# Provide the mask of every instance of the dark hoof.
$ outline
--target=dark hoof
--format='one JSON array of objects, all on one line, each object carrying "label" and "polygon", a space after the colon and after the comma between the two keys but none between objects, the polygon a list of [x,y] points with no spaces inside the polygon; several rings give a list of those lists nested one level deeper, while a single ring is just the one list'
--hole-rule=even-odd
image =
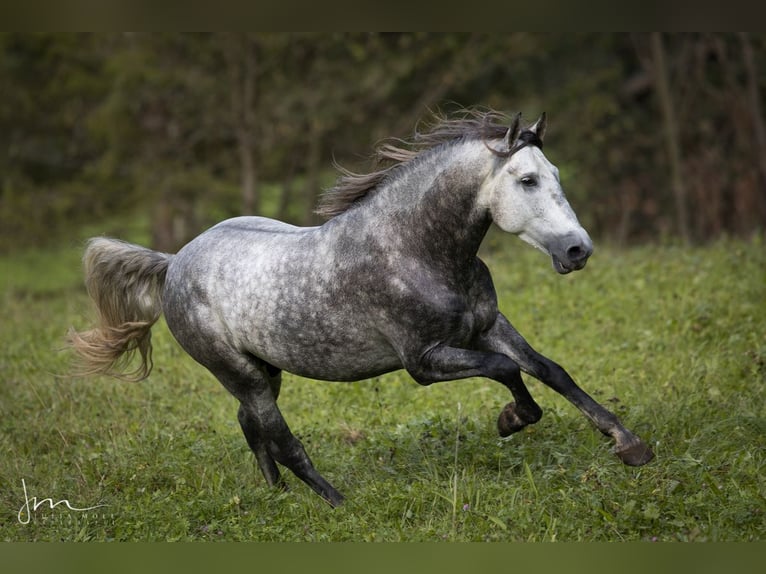
[{"label": "dark hoof", "polygon": [[517,403],[511,402],[506,405],[499,415],[497,423],[498,430],[500,437],[506,437],[522,429],[527,425],[535,423],[540,419],[542,412],[540,408],[534,405],[535,409],[522,409],[518,407]]},{"label": "dark hoof", "polygon": [[624,464],[631,466],[641,466],[648,463],[654,458],[654,454],[649,446],[639,439],[638,441],[624,448],[615,451],[615,454],[621,459]]},{"label": "dark hoof", "polygon": [[332,492],[322,495],[326,502],[328,502],[333,508],[337,508],[342,504],[344,500],[344,496],[338,492],[333,490]]}]

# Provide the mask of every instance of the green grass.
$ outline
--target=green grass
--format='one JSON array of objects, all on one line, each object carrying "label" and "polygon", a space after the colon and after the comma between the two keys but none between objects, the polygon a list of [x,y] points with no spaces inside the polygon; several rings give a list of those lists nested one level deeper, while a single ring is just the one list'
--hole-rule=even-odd
[{"label": "green grass", "polygon": [[[385,541],[763,540],[766,529],[765,403],[766,349],[766,246],[762,240],[720,240],[704,248],[658,246],[619,250],[600,245],[585,271],[562,277],[554,274],[546,257],[510,238],[491,235],[485,257],[493,272],[503,311],[536,348],[561,363],[592,396],[615,411],[627,425],[655,448],[656,460],[642,468],[626,468],[610,451],[611,445],[569,403],[533,379],[526,380],[546,413],[539,423],[503,441],[495,433],[495,418],[510,397],[500,385],[484,380],[457,381],[420,388],[403,372],[353,384],[319,383],[285,375],[280,405],[295,434],[300,437],[319,471],[348,497],[343,507],[331,509],[288,471],[289,493],[266,487],[237,425],[235,400],[206,372],[181,351],[162,323],[155,327],[155,370],[147,381],[135,384],[103,379],[66,379],[69,355],[60,349],[68,326],[87,326],[89,305],[81,285],[77,248],[22,253],[0,259],[1,332],[0,337],[0,537],[5,540],[218,540]],[[17,518],[24,501],[22,479],[30,497],[66,499],[75,507],[108,505],[85,513],[41,505],[24,525]]]}]

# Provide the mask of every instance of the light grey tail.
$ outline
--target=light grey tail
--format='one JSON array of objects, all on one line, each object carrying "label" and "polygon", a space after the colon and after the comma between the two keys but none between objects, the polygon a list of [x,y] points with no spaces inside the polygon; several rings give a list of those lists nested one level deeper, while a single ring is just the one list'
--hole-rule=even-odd
[{"label": "light grey tail", "polygon": [[[147,378],[152,368],[151,350],[151,329],[162,313],[161,295],[169,262],[172,256],[115,239],[103,238],[89,239],[83,258],[85,282],[88,293],[95,303],[98,314],[98,323],[93,329],[79,333],[73,329],[69,330],[68,341],[79,357],[79,366],[75,370],[78,375],[106,374],[126,380],[137,381]],[[136,368],[125,373],[136,350],[140,357],[140,362]]]}]

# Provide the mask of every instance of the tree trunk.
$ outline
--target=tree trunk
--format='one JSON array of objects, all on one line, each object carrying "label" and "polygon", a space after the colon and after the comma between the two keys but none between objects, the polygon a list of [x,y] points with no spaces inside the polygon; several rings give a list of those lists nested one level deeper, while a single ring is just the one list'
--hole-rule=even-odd
[{"label": "tree trunk", "polygon": [[414,104],[410,107],[411,113],[402,115],[391,132],[392,135],[408,135],[413,129],[426,110],[436,109],[449,91],[465,79],[466,71],[468,71],[468,77],[476,77],[480,76],[483,59],[476,59],[476,52],[484,36],[478,33],[473,33],[463,47],[452,56],[450,64],[445,67],[445,71],[429,86],[425,90]]},{"label": "tree trunk", "polygon": [[238,150],[240,158],[241,174],[242,200],[241,211],[242,215],[248,215],[256,213],[259,208],[259,200],[257,192],[256,165],[255,165],[253,143],[249,133],[245,129],[237,131]]},{"label": "tree trunk", "polygon": [[305,198],[306,209],[304,219],[304,225],[311,225],[317,223],[318,218],[315,213],[316,204],[320,191],[320,186],[319,175],[321,159],[321,145],[322,127],[319,119],[315,115],[309,119],[307,169],[306,177]]},{"label": "tree trunk", "polygon": [[277,218],[284,221],[288,221],[291,219],[290,212],[290,206],[293,198],[293,194],[295,187],[296,179],[295,175],[296,171],[297,161],[294,157],[290,160],[288,171],[283,178],[282,188],[279,199],[279,205],[277,213]]},{"label": "tree trunk", "polygon": [[241,211],[243,215],[256,213],[260,207],[257,183],[256,137],[255,96],[257,66],[255,42],[248,38],[230,37],[226,53],[230,82],[232,124],[237,142],[241,175]]},{"label": "tree trunk", "polygon": [[152,212],[151,217],[151,245],[153,249],[165,252],[174,252],[177,248],[173,232],[173,208],[167,194],[161,192]]},{"label": "tree trunk", "polygon": [[663,120],[663,127],[666,149],[669,162],[672,190],[674,197],[678,232],[685,243],[689,243],[690,239],[686,188],[683,177],[683,170],[676,111],[673,102],[661,33],[657,32],[651,34],[651,47],[654,83],[660,106]]},{"label": "tree trunk", "polygon": [[746,32],[739,32],[740,39],[747,78],[747,101],[755,138],[755,157],[757,158],[761,187],[758,197],[757,205],[760,213],[766,216],[766,128],[762,111],[759,84],[759,78],[750,39]]}]

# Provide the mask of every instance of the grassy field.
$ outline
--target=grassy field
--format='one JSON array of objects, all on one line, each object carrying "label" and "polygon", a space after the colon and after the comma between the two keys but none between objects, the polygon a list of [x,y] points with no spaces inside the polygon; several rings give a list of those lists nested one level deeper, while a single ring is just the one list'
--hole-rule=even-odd
[{"label": "grassy field", "polygon": [[720,240],[704,248],[648,247],[619,250],[601,244],[585,271],[562,277],[554,274],[546,257],[512,238],[491,235],[484,256],[493,271],[502,309],[536,348],[561,363],[586,390],[617,413],[625,424],[653,446],[657,459],[643,468],[625,468],[610,451],[611,445],[570,404],[535,380],[526,379],[546,414],[538,424],[505,440],[497,437],[494,420],[510,397],[500,385],[484,380],[459,381],[420,388],[403,372],[353,384],[320,383],[285,375],[280,405],[295,434],[300,437],[319,471],[348,497],[344,506],[333,510],[288,472],[289,492],[276,492],[265,485],[236,421],[236,403],[215,380],[180,350],[162,323],[155,327],[155,369],[149,380],[136,384],[104,379],[66,379],[69,356],[62,348],[67,327],[88,325],[89,305],[81,285],[78,245],[0,257],[0,428],[0,538],[11,541],[47,540],[480,541],[763,540],[766,536],[766,393],[766,246],[761,238],[746,241]]}]

